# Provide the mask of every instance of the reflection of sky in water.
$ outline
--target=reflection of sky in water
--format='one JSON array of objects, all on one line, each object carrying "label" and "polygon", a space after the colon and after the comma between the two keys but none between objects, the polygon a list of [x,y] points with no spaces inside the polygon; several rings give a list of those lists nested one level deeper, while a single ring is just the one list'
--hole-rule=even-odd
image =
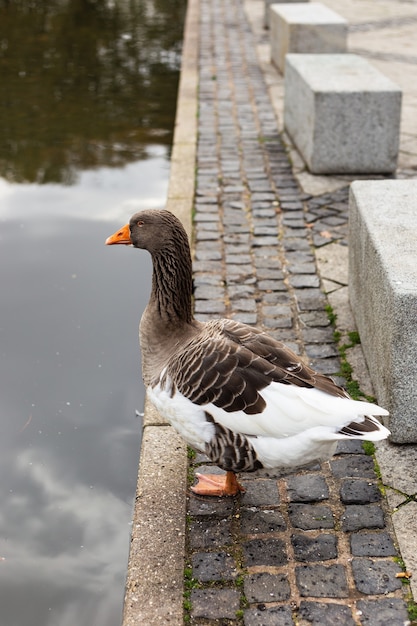
[{"label": "reflection of sky in water", "polygon": [[163,148],[154,148],[154,159],[130,164],[123,169],[82,172],[77,185],[72,187],[0,184],[0,276],[2,295],[0,302],[0,558],[0,589],[1,623],[10,626],[112,626],[120,624],[140,439],[140,421],[135,415],[135,409],[142,410],[143,402],[137,334],[138,321],[149,294],[151,263],[147,253],[123,247],[105,248],[104,239],[127,221],[132,213],[144,207],[163,207],[165,199],[168,167]]}]

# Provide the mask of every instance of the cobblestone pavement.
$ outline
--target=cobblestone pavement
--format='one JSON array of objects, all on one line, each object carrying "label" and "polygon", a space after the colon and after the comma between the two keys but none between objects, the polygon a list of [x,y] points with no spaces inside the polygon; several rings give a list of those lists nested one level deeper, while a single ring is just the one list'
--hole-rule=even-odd
[{"label": "cobblestone pavement", "polygon": [[[263,327],[308,359],[318,371],[335,376],[344,384],[341,361],[316,265],[314,250],[335,240],[346,246],[348,186],[316,197],[301,193],[279,132],[263,75],[257,60],[254,37],[239,0],[201,0],[198,164],[194,224],[195,312],[201,320],[223,315]],[[402,571],[391,523],[372,458],[358,443],[339,445],[338,454],[329,462],[286,475],[266,473],[240,475],[247,492],[235,499],[203,498],[189,495],[186,581],[188,618],[191,624],[263,626],[318,625],[402,626],[407,623],[406,587],[398,576]],[[206,457],[199,455],[191,461],[191,470],[209,464]]]}]

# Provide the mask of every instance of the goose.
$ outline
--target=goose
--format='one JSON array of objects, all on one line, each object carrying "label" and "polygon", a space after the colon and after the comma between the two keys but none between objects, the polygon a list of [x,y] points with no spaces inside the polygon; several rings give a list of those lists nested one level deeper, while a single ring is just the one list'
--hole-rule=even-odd
[{"label": "goose", "polygon": [[216,319],[204,322],[195,319],[192,309],[193,282],[191,254],[187,235],[179,219],[167,210],[150,209],[137,212],[125,226],[106,239],[106,245],[122,244],[146,250],[151,254],[153,265],[151,296],[139,324],[139,337],[142,356],[142,375],[149,399],[160,413],[192,448],[205,454],[226,473],[221,475],[198,474],[199,483],[191,489],[198,495],[233,496],[244,490],[236,477],[236,473],[275,468],[297,468],[313,462],[329,459],[335,453],[338,440],[382,440],[390,435],[389,430],[378,421],[375,416],[387,416],[388,412],[375,404],[351,399],[347,392],[330,378],[313,370],[285,345],[262,330],[231,319]]}]

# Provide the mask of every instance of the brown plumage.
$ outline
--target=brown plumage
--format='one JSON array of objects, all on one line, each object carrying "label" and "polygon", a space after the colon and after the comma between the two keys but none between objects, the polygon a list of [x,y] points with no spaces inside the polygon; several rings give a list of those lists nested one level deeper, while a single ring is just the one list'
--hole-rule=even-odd
[{"label": "brown plumage", "polygon": [[204,484],[193,489],[198,493],[206,494],[235,493],[241,488],[230,473],[279,466],[292,467],[330,456],[334,452],[338,438],[378,439],[388,437],[389,431],[376,420],[374,415],[387,415],[386,411],[378,406],[351,400],[346,392],[331,379],[315,371],[304,363],[286,346],[259,329],[228,319],[215,320],[205,323],[197,321],[192,315],[192,264],[187,236],[179,220],[167,211],[142,211],[131,218],[130,223],[107,240],[108,244],[124,244],[146,249],[151,253],[153,262],[152,293],[140,323],[140,342],[142,351],[143,375],[150,399],[190,445],[202,451],[227,472],[226,481],[218,477],[203,477]]}]

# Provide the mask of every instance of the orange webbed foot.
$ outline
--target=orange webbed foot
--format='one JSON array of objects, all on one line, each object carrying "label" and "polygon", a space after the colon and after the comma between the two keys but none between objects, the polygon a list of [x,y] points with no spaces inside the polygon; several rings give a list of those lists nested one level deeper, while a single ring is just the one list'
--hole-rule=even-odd
[{"label": "orange webbed foot", "polygon": [[234,473],[235,472],[228,472],[224,475],[209,475],[196,473],[196,477],[198,478],[198,484],[190,488],[196,495],[213,496],[234,496],[241,492],[244,493],[245,489],[239,484]]}]

